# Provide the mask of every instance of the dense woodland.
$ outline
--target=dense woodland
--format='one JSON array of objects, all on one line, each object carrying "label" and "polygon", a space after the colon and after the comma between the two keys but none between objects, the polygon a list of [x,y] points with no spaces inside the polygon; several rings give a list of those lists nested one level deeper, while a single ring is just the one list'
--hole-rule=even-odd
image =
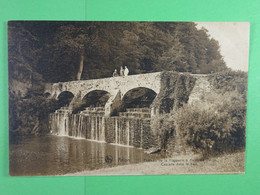
[{"label": "dense woodland", "polygon": [[[128,66],[131,74],[135,74],[168,70],[180,72],[209,73],[226,70],[227,68],[219,51],[219,46],[217,41],[210,38],[205,29],[198,30],[195,23],[171,22],[9,22],[8,26],[9,62],[9,76],[15,78],[19,75],[24,73],[23,77],[30,76],[37,80],[41,79],[46,82],[53,82],[66,81],[80,79],[93,79],[107,77],[111,76],[115,68],[119,69],[122,66]],[[83,74],[77,79],[80,68]]]},{"label": "dense woodland", "polygon": [[[170,112],[163,116],[164,121],[160,118],[154,121],[162,124],[160,128],[163,139],[162,147],[167,147],[167,140],[174,131],[188,130],[192,132],[186,132],[185,143],[189,145],[194,149],[207,150],[212,144],[209,134],[204,135],[207,125],[211,128],[213,125],[212,134],[214,138],[215,147],[220,147],[221,143],[233,143],[244,146],[246,102],[246,93],[246,86],[247,74],[232,72],[226,65],[220,53],[219,43],[208,36],[206,29],[197,29],[195,23],[189,22],[80,22],[8,22],[9,72],[10,136],[34,134],[46,133],[48,117],[49,113],[57,109],[60,105],[55,100],[47,99],[42,95],[45,83],[111,77],[115,67],[119,70],[120,66],[127,66],[132,74],[146,73],[160,71],[170,71],[203,74],[212,74],[211,82],[219,92],[219,101],[212,110],[206,111],[184,105],[194,83],[192,79],[186,79],[185,86],[176,86],[180,78],[176,76],[169,78],[170,84],[176,92],[172,95],[180,94],[182,99],[165,94],[161,99],[163,103],[166,96],[171,99],[176,99],[173,105],[177,108],[182,107],[175,114]],[[200,138],[202,133],[205,138],[198,141],[198,137],[194,137],[194,130]],[[200,127],[196,120],[203,123],[205,128]],[[216,116],[216,110],[223,114]],[[231,102],[236,103],[231,106]],[[239,140],[241,136],[243,140]]]}]

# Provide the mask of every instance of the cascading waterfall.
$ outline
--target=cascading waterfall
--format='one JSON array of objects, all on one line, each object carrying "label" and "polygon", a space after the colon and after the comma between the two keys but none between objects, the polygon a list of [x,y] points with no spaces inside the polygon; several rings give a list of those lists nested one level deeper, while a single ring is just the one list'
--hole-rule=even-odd
[{"label": "cascading waterfall", "polygon": [[94,126],[94,120],[91,120],[91,140],[94,140],[95,139],[94,136],[95,131]]},{"label": "cascading waterfall", "polygon": [[98,132],[99,134],[98,129],[98,117],[95,117],[95,134],[96,132],[95,140],[99,140],[99,137],[98,134],[99,136]]},{"label": "cascading waterfall", "polygon": [[141,119],[140,122],[141,123],[140,126],[140,135],[141,133],[140,138],[140,148],[144,147],[143,146],[143,125]]},{"label": "cascading waterfall", "polygon": [[101,123],[99,123],[100,127],[99,126],[100,131],[100,135],[99,139],[100,141],[104,141],[105,143],[105,121],[104,117],[101,117]]},{"label": "cascading waterfall", "polygon": [[118,140],[118,129],[117,122],[117,118],[115,118],[115,143],[118,144],[119,143]]},{"label": "cascading waterfall", "polygon": [[130,134],[130,123],[128,120],[126,124],[127,138],[126,137],[127,141],[126,145],[129,146]]},{"label": "cascading waterfall", "polygon": [[130,110],[118,116],[110,117],[104,116],[104,114],[99,114],[98,109],[94,110],[96,108],[87,109],[77,114],[72,114],[72,110],[63,106],[61,109],[57,110],[49,115],[49,125],[51,134],[62,136],[69,136],[77,138],[82,138],[94,141],[112,143],[119,145],[129,146],[133,147],[142,148],[146,148],[155,147],[156,140],[155,142],[156,137],[151,133],[150,121],[150,117],[143,118],[138,116],[145,114]]}]

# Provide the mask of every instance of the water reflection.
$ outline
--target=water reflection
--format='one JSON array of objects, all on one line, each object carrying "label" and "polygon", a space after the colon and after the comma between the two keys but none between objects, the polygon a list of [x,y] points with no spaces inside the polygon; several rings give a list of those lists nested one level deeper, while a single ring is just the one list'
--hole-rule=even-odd
[{"label": "water reflection", "polygon": [[10,144],[10,175],[15,175],[19,176],[26,175],[59,175],[86,170],[91,170],[127,164],[144,162],[144,160],[161,158],[162,156],[145,154],[142,149],[118,146],[110,144],[91,141],[83,139],[73,139],[73,138],[50,135],[49,136],[28,138],[15,143]]}]

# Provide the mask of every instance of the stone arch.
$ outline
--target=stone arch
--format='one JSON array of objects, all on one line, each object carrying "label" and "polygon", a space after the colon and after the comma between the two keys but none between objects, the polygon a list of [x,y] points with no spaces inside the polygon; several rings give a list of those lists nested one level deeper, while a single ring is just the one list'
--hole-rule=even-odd
[{"label": "stone arch", "polygon": [[65,92],[67,94],[68,93],[72,94],[75,98],[75,93],[72,91],[68,90],[64,90],[62,91],[54,91],[54,94],[51,93],[51,97],[52,95],[55,99],[59,100],[60,95],[64,94]]},{"label": "stone arch", "polygon": [[130,91],[135,89],[138,88],[145,88],[149,89],[153,91],[157,94],[160,92],[160,83],[158,83],[158,81],[149,82],[146,80],[140,80],[137,82],[131,82],[130,86],[129,83],[125,83],[127,84],[119,90],[121,90],[121,99],[123,99],[124,95]]},{"label": "stone arch", "polygon": [[93,90],[88,92],[79,100],[79,101],[76,107],[74,107],[73,112],[73,113],[77,113],[84,110],[88,107],[100,107],[102,111],[104,108],[106,103],[110,97],[111,96],[110,93],[104,90]]},{"label": "stone arch", "polygon": [[59,103],[60,107],[64,107],[64,106],[68,107],[70,104],[73,98],[75,97],[73,93],[69,91],[63,91],[56,96]]},{"label": "stone arch", "polygon": [[47,91],[46,92],[45,91],[43,95],[46,99],[47,98],[51,97],[51,93]]},{"label": "stone arch", "polygon": [[124,110],[127,108],[149,108],[157,95],[157,94],[153,89],[145,87],[137,87],[131,89],[124,94],[122,98],[122,110]]},{"label": "stone arch", "polygon": [[105,90],[102,90],[97,89],[90,91],[83,96],[82,97],[82,103],[87,104],[85,105],[90,106],[92,105],[96,107],[104,107],[110,96],[111,96],[109,92]]}]

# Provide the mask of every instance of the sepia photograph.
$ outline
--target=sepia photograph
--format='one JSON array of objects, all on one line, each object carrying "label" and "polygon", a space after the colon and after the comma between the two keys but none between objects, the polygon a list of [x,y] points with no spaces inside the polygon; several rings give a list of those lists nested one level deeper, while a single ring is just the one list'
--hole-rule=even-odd
[{"label": "sepia photograph", "polygon": [[8,21],[8,28],[9,141],[9,176],[58,176],[117,175],[166,175],[189,174],[245,174],[245,166],[247,89],[249,46],[249,23],[245,22],[129,22],[95,21]]}]

